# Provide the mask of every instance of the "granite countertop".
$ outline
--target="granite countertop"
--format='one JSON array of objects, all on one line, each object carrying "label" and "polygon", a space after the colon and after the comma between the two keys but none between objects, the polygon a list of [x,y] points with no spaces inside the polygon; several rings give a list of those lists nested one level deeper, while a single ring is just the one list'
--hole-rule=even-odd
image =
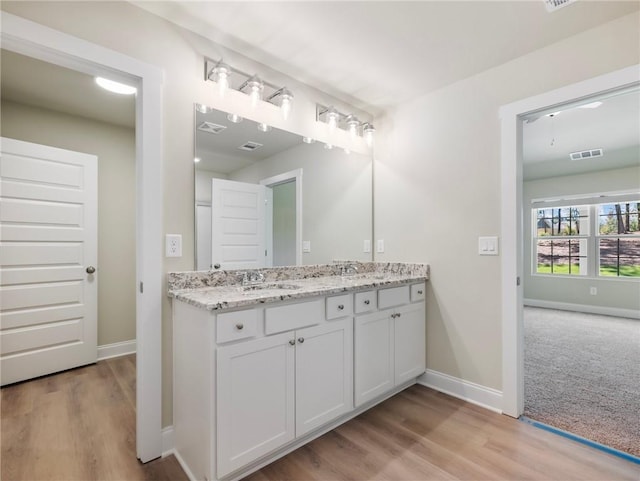
[{"label": "granite countertop", "polygon": [[354,292],[379,287],[390,287],[428,280],[428,268],[422,272],[384,272],[376,271],[344,276],[339,275],[315,277],[287,279],[272,281],[268,279],[264,283],[251,286],[244,286],[237,284],[208,287],[187,288],[170,290],[169,295],[174,298],[200,308],[211,310],[223,310],[241,307],[249,307],[269,303],[342,293],[348,291]]}]

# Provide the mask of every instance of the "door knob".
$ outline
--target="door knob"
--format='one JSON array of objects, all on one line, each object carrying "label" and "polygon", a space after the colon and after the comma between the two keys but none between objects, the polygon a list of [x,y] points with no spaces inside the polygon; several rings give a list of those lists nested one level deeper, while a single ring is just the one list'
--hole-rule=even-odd
[{"label": "door knob", "polygon": [[94,274],[96,270],[95,267],[91,266],[89,266],[86,268],[86,272],[89,274]]}]

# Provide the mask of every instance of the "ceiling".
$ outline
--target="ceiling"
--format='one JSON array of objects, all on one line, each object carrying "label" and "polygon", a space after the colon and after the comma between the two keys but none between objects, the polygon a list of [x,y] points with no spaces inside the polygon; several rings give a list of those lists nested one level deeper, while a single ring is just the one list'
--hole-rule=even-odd
[{"label": "ceiling", "polygon": [[[273,156],[292,147],[302,145],[302,138],[298,135],[275,128],[267,132],[258,131],[258,123],[244,118],[240,123],[234,123],[229,120],[226,113],[213,109],[209,109],[205,114],[196,110],[196,143],[195,156],[201,159],[197,166],[197,170],[207,170],[219,173],[228,174],[259,161]],[[199,129],[203,122],[209,122],[226,128],[219,133],[210,133]],[[254,142],[262,145],[255,150],[249,151],[238,148],[248,142]]]},{"label": "ceiling", "polygon": [[[133,1],[137,6],[202,35],[225,47],[234,50],[375,115],[406,101],[494,67],[583,31],[638,10],[640,1],[578,1],[549,14],[542,0],[524,1],[322,1],[282,2],[156,1]],[[233,58],[226,58],[227,62],[233,65]]]},{"label": "ceiling", "polygon": [[106,91],[97,85],[92,76],[2,49],[0,58],[1,72],[1,99],[38,107],[130,128],[135,126],[135,95],[120,95]]},{"label": "ceiling", "polygon": [[[556,107],[551,111],[542,112],[526,117],[523,123],[523,178],[529,180],[613,169],[640,165],[640,90],[636,88],[619,93],[590,98],[573,105]],[[602,148],[604,156],[571,161],[569,153]],[[603,103],[596,108],[584,108],[585,104],[593,107],[595,100]]]}]

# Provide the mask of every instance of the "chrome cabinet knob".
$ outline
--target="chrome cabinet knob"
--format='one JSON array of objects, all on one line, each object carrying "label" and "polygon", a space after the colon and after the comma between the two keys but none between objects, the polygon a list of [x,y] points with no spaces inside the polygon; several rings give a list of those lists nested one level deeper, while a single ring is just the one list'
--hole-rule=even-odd
[{"label": "chrome cabinet knob", "polygon": [[299,337],[298,340],[299,343],[304,343],[304,339],[303,337]]},{"label": "chrome cabinet knob", "polygon": [[291,339],[290,341],[289,339],[289,344],[292,346],[294,346],[296,342],[295,339]]},{"label": "chrome cabinet knob", "polygon": [[418,290],[417,292],[420,296],[421,294],[422,296],[423,292],[422,290]]},{"label": "chrome cabinet knob", "polygon": [[91,266],[89,266],[86,268],[86,272],[89,274],[94,274],[96,270],[95,267]]},{"label": "chrome cabinet knob", "polygon": [[241,330],[245,327],[244,326],[243,323],[238,323],[235,325],[236,329]]},{"label": "chrome cabinet knob", "polygon": [[342,305],[339,305],[337,306],[338,310],[344,310],[344,305],[340,304]]}]

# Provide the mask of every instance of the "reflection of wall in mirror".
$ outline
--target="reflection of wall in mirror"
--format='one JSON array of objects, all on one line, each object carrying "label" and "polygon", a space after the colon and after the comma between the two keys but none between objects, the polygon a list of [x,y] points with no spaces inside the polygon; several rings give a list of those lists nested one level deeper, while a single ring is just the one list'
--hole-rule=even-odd
[{"label": "reflection of wall in mirror", "polygon": [[273,195],[273,266],[284,266],[296,264],[296,189],[295,181],[289,181],[272,187]]},{"label": "reflection of wall in mirror", "polygon": [[335,259],[370,260],[371,254],[363,253],[363,240],[371,238],[371,162],[368,157],[357,154],[347,154],[340,149],[327,150],[319,143],[309,145],[303,144],[228,175],[230,180],[256,183],[263,179],[299,168],[303,169],[304,175],[302,184],[303,204],[303,240],[311,241],[312,251],[303,255],[303,264],[327,263]]}]

